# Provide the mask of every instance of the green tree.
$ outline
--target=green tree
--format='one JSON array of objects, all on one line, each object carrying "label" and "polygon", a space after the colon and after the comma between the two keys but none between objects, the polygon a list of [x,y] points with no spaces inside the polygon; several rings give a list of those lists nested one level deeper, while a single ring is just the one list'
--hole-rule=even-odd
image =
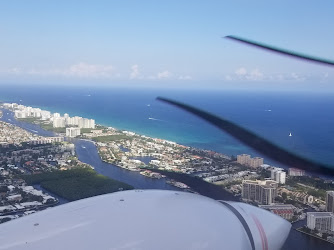
[{"label": "green tree", "polygon": [[323,239],[327,240],[328,234],[327,233],[323,233],[322,236]]},{"label": "green tree", "polygon": [[278,203],[282,203],[283,202],[283,198],[279,196],[275,197],[275,199]]},{"label": "green tree", "polygon": [[287,198],[287,193],[285,192],[283,192],[282,195],[283,200],[286,200]]}]

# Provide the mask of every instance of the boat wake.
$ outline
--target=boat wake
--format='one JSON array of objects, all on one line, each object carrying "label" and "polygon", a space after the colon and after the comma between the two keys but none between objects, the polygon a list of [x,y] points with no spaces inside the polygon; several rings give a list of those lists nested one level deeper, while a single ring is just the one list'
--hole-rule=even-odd
[{"label": "boat wake", "polygon": [[163,121],[163,120],[155,118],[150,117],[147,119],[151,120],[158,121]]}]

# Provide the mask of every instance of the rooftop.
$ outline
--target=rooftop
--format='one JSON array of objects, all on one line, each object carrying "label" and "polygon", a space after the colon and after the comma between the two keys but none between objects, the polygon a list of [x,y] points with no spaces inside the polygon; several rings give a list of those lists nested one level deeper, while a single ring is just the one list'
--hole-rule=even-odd
[{"label": "rooftop", "polygon": [[333,216],[333,213],[331,212],[307,212],[307,215],[319,217],[329,217]]}]

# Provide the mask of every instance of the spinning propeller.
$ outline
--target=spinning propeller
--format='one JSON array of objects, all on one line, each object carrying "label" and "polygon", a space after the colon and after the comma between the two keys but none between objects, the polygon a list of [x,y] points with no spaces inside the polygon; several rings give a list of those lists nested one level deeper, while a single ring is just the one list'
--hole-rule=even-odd
[{"label": "spinning propeller", "polygon": [[[279,146],[264,138],[263,138],[252,132],[228,120],[192,106],[162,97],[157,97],[157,100],[173,105],[197,116],[203,119],[209,123],[217,127],[221,130],[227,133],[258,152],[278,162],[291,167],[302,169],[310,173],[324,175],[330,175],[334,176],[334,167],[311,160],[293,153]],[[226,36],[227,39],[237,41],[245,44],[277,53],[308,61],[331,66],[334,66],[334,61],[330,60],[307,55],[261,43],[234,36]]]}]

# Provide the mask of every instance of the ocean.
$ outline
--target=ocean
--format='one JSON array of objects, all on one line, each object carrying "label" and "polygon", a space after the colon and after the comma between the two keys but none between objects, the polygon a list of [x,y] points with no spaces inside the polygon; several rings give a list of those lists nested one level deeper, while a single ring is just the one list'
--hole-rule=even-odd
[{"label": "ocean", "polygon": [[[205,90],[186,90],[126,88],[67,86],[1,86],[0,101],[7,102],[16,102],[28,106],[38,107],[63,114],[67,113],[71,116],[76,115],[94,119],[97,123],[154,137],[174,141],[185,145],[207,149],[233,156],[243,153],[248,153],[254,156],[262,156],[211,125],[194,116],[176,108],[156,100],[157,96],[166,97],[195,106],[230,120],[296,153],[327,164],[332,164],[334,159],[334,94],[297,92],[277,92]],[[276,164],[266,157],[265,163]]]},{"label": "ocean", "polygon": [[[54,87],[38,87],[28,86],[14,87],[1,87],[0,94],[0,101],[20,103],[49,110],[53,112],[68,113],[72,116],[76,115],[96,119],[97,123],[122,129],[128,130],[158,138],[162,138],[178,142],[182,144],[208,149],[230,155],[249,153],[256,157],[257,153],[203,121],[176,108],[154,100],[158,95],[191,104],[233,121],[282,146],[310,158],[319,160],[325,163],[331,163],[334,157],[332,153],[334,148],[333,136],[334,120],[332,109],[334,102],[334,95],[326,94],[298,93],[283,93],[244,91],[180,91],[157,89],[127,89],[106,87],[102,88]],[[99,173],[130,183],[139,188],[149,188],[174,189],[162,181],[143,177],[136,172],[127,171],[117,167],[112,167],[102,162],[94,150],[87,155],[86,151],[92,144],[79,140],[77,152],[82,161],[92,164]],[[332,245],[292,230],[282,249],[332,249]],[[306,222],[301,222],[293,225],[297,227]],[[85,143],[83,148],[79,143]],[[270,163],[269,159],[265,161]]]}]

